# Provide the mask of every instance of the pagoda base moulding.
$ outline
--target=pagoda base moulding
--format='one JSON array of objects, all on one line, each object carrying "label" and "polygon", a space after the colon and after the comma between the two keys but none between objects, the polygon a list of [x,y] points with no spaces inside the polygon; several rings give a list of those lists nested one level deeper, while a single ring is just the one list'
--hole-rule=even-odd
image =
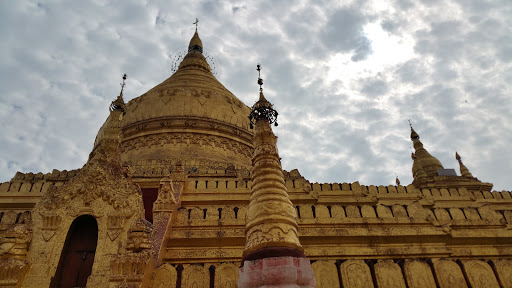
[{"label": "pagoda base moulding", "polygon": [[296,257],[271,257],[261,259],[244,261],[244,265],[239,270],[239,277],[238,286],[242,288],[271,287],[283,287],[290,288],[294,287],[307,288],[311,288],[316,287],[316,283],[309,259]]}]

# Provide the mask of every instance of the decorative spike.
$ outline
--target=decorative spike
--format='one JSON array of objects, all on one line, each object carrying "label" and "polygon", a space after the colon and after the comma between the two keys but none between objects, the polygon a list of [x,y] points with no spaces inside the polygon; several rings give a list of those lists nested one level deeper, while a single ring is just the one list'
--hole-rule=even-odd
[{"label": "decorative spike", "polygon": [[188,51],[189,53],[192,51],[198,51],[201,53],[203,53],[203,47],[201,39],[200,39],[198,34],[197,27],[198,20],[196,17],[196,22],[192,23],[196,25],[196,30],[193,37],[190,42],[189,45]]},{"label": "decorative spike", "polygon": [[198,21],[199,23],[198,18],[196,18],[196,21],[192,24],[195,24],[196,28],[196,32],[197,32],[198,26]]},{"label": "decorative spike", "polygon": [[258,77],[258,82],[257,82],[260,86],[260,96],[258,101],[253,105],[252,110],[249,116],[250,124],[250,128],[253,129],[255,123],[262,119],[266,119],[270,124],[274,124],[274,126],[278,126],[277,121],[278,112],[274,109],[272,104],[264,97],[262,85],[263,85],[263,80],[260,74],[261,69],[261,65],[259,64],[257,65]]},{"label": "decorative spike", "polygon": [[409,121],[408,119],[411,131],[411,137],[410,135],[411,141],[413,141],[417,139],[419,140],[420,138],[419,136],[413,128],[412,124],[411,123],[410,118]]},{"label": "decorative spike", "polygon": [[126,85],[125,80],[127,79],[127,75],[125,73],[122,78],[124,82],[120,83],[121,87],[120,95],[115,99],[117,100],[112,101],[111,105],[110,105],[109,109],[111,112],[117,110],[119,110],[123,112],[123,116],[126,112],[125,109],[126,105],[123,98],[123,94],[124,88]]},{"label": "decorative spike", "polygon": [[258,62],[257,67],[257,69],[256,69],[258,72],[258,80],[257,82],[260,87],[260,92],[264,91],[263,90],[262,86],[263,84],[263,79],[262,79],[260,74],[261,68],[261,66]]},{"label": "decorative spike", "polygon": [[459,162],[460,172],[463,177],[466,177],[473,178],[473,176],[468,169],[463,163],[459,154],[456,151],[455,156],[457,161]]}]

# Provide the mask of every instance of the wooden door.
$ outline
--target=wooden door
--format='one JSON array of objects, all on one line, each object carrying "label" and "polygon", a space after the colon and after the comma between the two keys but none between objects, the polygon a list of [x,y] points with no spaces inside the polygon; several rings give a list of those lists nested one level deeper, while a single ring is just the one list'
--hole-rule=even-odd
[{"label": "wooden door", "polygon": [[92,216],[88,215],[83,215],[74,220],[68,232],[57,270],[54,278],[51,287],[65,288],[72,287],[85,287],[92,270],[96,250],[98,235],[98,227],[96,219]]}]

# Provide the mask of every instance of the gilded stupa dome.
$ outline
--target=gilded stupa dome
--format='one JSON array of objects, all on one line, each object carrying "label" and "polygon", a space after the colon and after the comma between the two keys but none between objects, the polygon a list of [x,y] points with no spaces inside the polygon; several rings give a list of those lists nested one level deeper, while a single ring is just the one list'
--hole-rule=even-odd
[{"label": "gilded stupa dome", "polygon": [[121,145],[122,160],[133,165],[144,162],[165,161],[172,163],[179,160],[183,161],[186,167],[190,168],[194,166],[241,167],[245,168],[250,167],[251,163],[253,133],[250,129],[248,116],[251,109],[241,101],[227,89],[215,78],[205,57],[202,53],[202,42],[196,31],[189,45],[188,52],[173,75],[141,96],[133,99],[126,104],[122,125],[123,137]]},{"label": "gilded stupa dome", "polygon": [[416,132],[411,125],[411,140],[413,143],[415,151],[412,156],[413,160],[414,160],[412,169],[413,175],[415,179],[419,177],[428,176],[438,176],[438,170],[444,168],[440,161],[429,153],[423,146],[422,142],[419,140],[419,136]]},{"label": "gilded stupa dome", "polygon": [[127,103],[127,113],[124,120],[126,125],[130,125],[150,119],[172,116],[186,116],[205,117],[231,124],[241,129],[248,130],[249,126],[248,116],[251,109],[241,101],[222,85],[214,76],[207,61],[202,52],[201,41],[196,31],[189,45],[189,51],[179,66],[178,70],[170,77],[141,96],[134,99]]}]

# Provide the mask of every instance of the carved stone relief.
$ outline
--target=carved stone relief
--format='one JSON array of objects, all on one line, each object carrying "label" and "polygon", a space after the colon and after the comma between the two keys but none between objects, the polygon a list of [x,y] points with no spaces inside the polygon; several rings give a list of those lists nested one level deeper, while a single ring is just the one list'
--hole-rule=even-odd
[{"label": "carved stone relief", "polygon": [[18,225],[13,225],[2,234],[0,236],[0,256],[5,262],[5,257],[8,257],[12,259],[18,259],[23,260],[28,253],[29,245],[32,239],[32,234],[23,223]]},{"label": "carved stone relief", "polygon": [[498,261],[493,261],[495,264],[500,283],[502,287],[507,288],[512,288],[512,261],[510,260],[496,260]]},{"label": "carved stone relief", "polygon": [[238,266],[237,266],[233,264],[226,263],[228,264],[222,264],[218,266],[216,266],[215,273],[215,287],[230,288],[234,288],[238,287]]},{"label": "carved stone relief", "polygon": [[151,246],[151,241],[153,230],[151,223],[144,219],[138,219],[132,226],[129,231],[128,234],[127,250],[131,252],[139,252],[145,249],[150,249],[152,245]]},{"label": "carved stone relief", "polygon": [[339,287],[339,281],[336,266],[334,261],[329,261],[319,260],[312,264],[311,265],[315,276],[316,282],[317,287]]},{"label": "carved stone relief", "polygon": [[189,146],[191,145],[216,147],[224,150],[228,150],[248,157],[252,157],[252,150],[250,146],[241,143],[230,139],[216,136],[192,133],[176,133],[168,134],[160,133],[162,134],[147,135],[124,141],[121,146],[123,152],[132,150],[136,150],[142,147],[150,147],[158,145],[162,146],[166,144],[174,145],[183,144]]},{"label": "carved stone relief", "polygon": [[110,240],[113,241],[119,236],[124,226],[125,221],[132,215],[124,215],[116,213],[113,214],[109,215],[107,221],[107,234]]},{"label": "carved stone relief", "polygon": [[347,217],[352,218],[360,218],[361,216],[358,206],[349,205],[351,206],[346,206],[346,213]]},{"label": "carved stone relief", "polygon": [[365,205],[361,206],[361,211],[362,217],[369,218],[375,218],[376,216],[375,210],[372,206],[368,205]]},{"label": "carved stone relief", "polygon": [[60,215],[54,214],[41,214],[42,218],[42,228],[41,232],[44,240],[49,241],[55,234],[58,229],[62,219]]},{"label": "carved stone relief", "polygon": [[377,208],[377,213],[379,218],[392,218],[393,216],[389,207],[381,205],[378,205]]},{"label": "carved stone relief", "polygon": [[405,282],[403,276],[400,266],[391,260],[384,260],[379,262],[374,266],[375,270],[375,273],[377,281],[379,287],[400,288],[406,288]]},{"label": "carved stone relief", "polygon": [[23,279],[24,275],[28,269],[29,265],[28,265],[27,261],[15,259],[4,260],[0,261],[0,285],[3,287],[7,287],[11,288],[17,287],[21,287],[20,279]]},{"label": "carved stone relief", "polygon": [[172,288],[176,287],[177,276],[177,272],[175,268],[171,265],[167,263],[165,264],[164,264],[154,271],[153,278],[152,288],[168,288],[166,287]]},{"label": "carved stone relief", "polygon": [[[175,89],[168,89],[160,91],[159,97],[162,102],[166,105],[173,99],[173,97],[178,90],[179,89],[173,88]],[[133,111],[135,110],[134,108]]]},{"label": "carved stone relief", "polygon": [[489,264],[485,262],[478,260],[465,260],[467,261],[462,261],[465,271],[468,277],[470,283],[473,288],[495,288],[500,287],[495,276],[493,271]]},{"label": "carved stone relief", "polygon": [[10,225],[15,224],[16,222],[17,217],[17,213],[14,211],[9,211],[5,213],[1,219],[1,224]]},{"label": "carved stone relief", "polygon": [[208,268],[202,266],[196,265],[190,265],[183,270],[182,283],[181,287],[186,288],[190,288],[209,287],[209,272]]},{"label": "carved stone relief", "polygon": [[367,264],[362,260],[350,260],[343,262],[340,266],[341,277],[343,282],[343,287],[348,288],[354,288],[365,287],[372,288],[374,287],[370,270]]},{"label": "carved stone relief", "polygon": [[458,264],[453,261],[449,260],[439,260],[434,263],[434,267],[439,284],[441,288],[464,288],[468,287],[465,280],[461,270]]},{"label": "carved stone relief", "polygon": [[430,267],[427,263],[421,261],[415,260],[407,260],[404,265],[405,273],[409,287],[412,288],[424,288],[431,287],[435,288],[436,286],[435,280]]}]

